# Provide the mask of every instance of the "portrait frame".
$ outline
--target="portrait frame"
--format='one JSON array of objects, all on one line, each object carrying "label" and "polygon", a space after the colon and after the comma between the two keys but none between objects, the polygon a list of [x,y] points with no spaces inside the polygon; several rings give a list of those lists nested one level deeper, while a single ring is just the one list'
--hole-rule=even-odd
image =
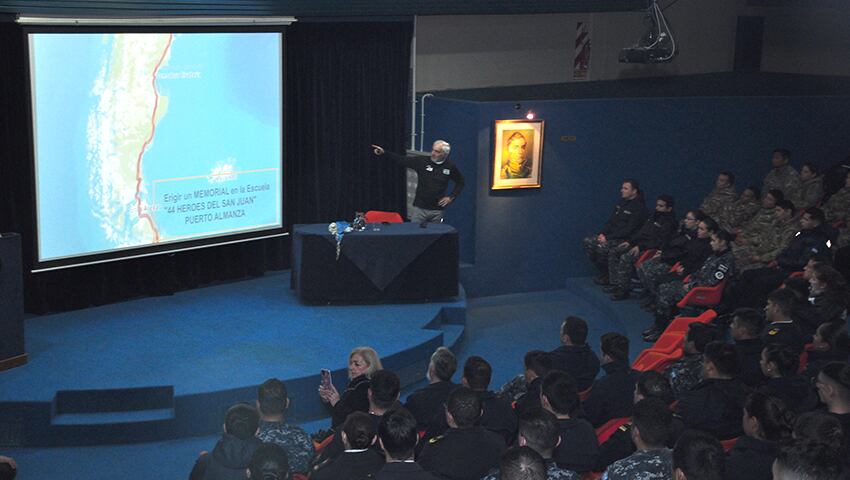
[{"label": "portrait frame", "polygon": [[494,125],[494,136],[491,181],[491,190],[497,190],[531,188],[541,188],[541,180],[543,153],[544,127],[544,120],[513,119],[511,120],[495,120]]}]

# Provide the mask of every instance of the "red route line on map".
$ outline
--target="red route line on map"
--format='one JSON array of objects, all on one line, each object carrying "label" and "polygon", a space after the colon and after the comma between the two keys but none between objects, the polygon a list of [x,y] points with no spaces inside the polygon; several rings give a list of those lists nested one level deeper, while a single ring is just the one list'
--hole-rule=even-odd
[{"label": "red route line on map", "polygon": [[156,85],[156,75],[164,60],[169,50],[173,38],[173,34],[169,34],[168,41],[162,54],[152,73],[152,85],[155,97],[154,107],[151,117],[151,131],[148,139],[144,142],[137,158],[137,173],[136,178],[137,182],[135,198],[137,203],[137,210],[139,219],[146,219],[149,223],[154,233],[154,243],[158,243],[160,239],[158,230],[152,217],[147,213],[142,211],[141,199],[140,195],[142,178],[141,171],[141,166],[142,158],[147,148],[150,144],[154,136],[156,127],[155,121],[159,97]]}]

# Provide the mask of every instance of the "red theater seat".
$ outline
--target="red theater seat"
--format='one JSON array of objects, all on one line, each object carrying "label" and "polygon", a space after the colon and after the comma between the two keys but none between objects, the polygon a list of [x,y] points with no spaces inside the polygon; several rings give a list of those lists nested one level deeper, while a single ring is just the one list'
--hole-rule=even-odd
[{"label": "red theater seat", "polygon": [[610,437],[617,429],[626,424],[630,421],[630,417],[621,417],[612,419],[596,429],[597,438],[600,445],[609,439]]},{"label": "red theater seat", "polygon": [[684,308],[688,306],[705,307],[713,307],[720,303],[726,282],[725,279],[713,287],[695,287],[688,292],[676,305],[680,308]]},{"label": "red theater seat", "polygon": [[738,437],[726,440],[721,440],[720,442],[725,452],[729,452],[733,446],[737,443],[739,437]]},{"label": "red theater seat", "polygon": [[687,332],[690,324],[694,322],[705,323],[709,323],[717,317],[717,313],[712,309],[708,309],[696,317],[686,317],[684,316],[675,318],[667,327],[663,334],[680,332],[684,334]]},{"label": "red theater seat", "polygon": [[383,222],[394,223],[402,223],[403,219],[401,215],[397,212],[375,211],[366,211],[365,218],[367,223],[379,223]]},{"label": "red theater seat", "polygon": [[647,260],[651,258],[657,253],[657,249],[651,249],[644,251],[644,252],[638,259],[635,263],[634,266],[636,269],[641,264]]},{"label": "red theater seat", "polygon": [[662,372],[677,360],[683,356],[683,349],[678,348],[669,353],[664,353],[651,350],[646,350],[642,352],[632,365],[633,370],[644,371],[653,370]]}]

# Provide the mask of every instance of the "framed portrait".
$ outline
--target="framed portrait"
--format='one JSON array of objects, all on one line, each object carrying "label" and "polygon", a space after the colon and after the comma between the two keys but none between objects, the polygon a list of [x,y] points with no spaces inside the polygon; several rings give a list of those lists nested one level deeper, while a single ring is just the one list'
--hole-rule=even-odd
[{"label": "framed portrait", "polygon": [[494,131],[494,157],[493,155],[491,190],[523,188],[541,188],[544,124],[543,120],[496,120]]}]

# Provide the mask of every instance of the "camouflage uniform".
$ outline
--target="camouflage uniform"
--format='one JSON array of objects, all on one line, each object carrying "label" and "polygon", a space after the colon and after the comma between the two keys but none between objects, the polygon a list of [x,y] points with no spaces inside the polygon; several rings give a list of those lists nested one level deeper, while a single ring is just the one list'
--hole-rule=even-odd
[{"label": "camouflage uniform", "polygon": [[739,228],[753,217],[762,207],[758,201],[745,201],[740,199],[727,206],[716,220],[722,228],[730,231]]},{"label": "camouflage uniform", "polygon": [[[634,272],[634,264],[642,253],[647,250],[663,248],[676,230],[677,222],[673,212],[653,212],[639,231],[629,239],[629,245],[625,247],[618,246],[610,251],[608,261],[609,282],[613,285],[617,285],[621,290],[626,292],[630,290],[631,279]],[[640,249],[637,256],[628,252],[634,245]]]},{"label": "camouflage uniform", "polygon": [[[736,266],[742,271],[762,267],[776,259],[776,256],[787,246],[790,241],[800,229],[800,225],[796,219],[791,219],[785,222],[779,221],[775,222],[773,227],[762,240],[758,245],[737,245],[733,246],[733,251],[735,255]],[[758,256],[758,261],[752,261],[752,256]]]},{"label": "camouflage uniform", "polygon": [[762,208],[747,224],[742,227],[738,239],[744,239],[749,244],[757,246],[768,236],[774,227],[776,219],[775,208]]},{"label": "camouflage uniform", "polygon": [[512,403],[525,396],[528,392],[528,384],[523,373],[514,377],[503,385],[497,392],[497,396],[506,400]]},{"label": "camouflage uniform", "polygon": [[659,320],[664,319],[664,324],[659,321],[657,325],[661,331],[670,317],[676,303],[684,297],[690,289],[701,286],[713,286],[734,275],[735,267],[734,254],[728,249],[720,254],[714,253],[705,261],[701,268],[692,274],[688,285],[678,280],[660,285],[657,300],[656,315]]},{"label": "camouflage uniform", "polygon": [[[558,467],[553,459],[545,459],[546,469],[547,467],[546,480],[580,480],[580,475],[573,471],[559,467]],[[483,480],[499,480],[499,469],[494,469],[486,476],[481,479]]]},{"label": "camouflage uniform", "polygon": [[824,203],[822,207],[827,223],[833,223],[844,218],[850,206],[850,187],[844,187],[833,195]]},{"label": "camouflage uniform", "polygon": [[603,475],[603,480],[668,480],[672,478],[672,451],[668,448],[638,451],[628,457],[617,461],[610,465]]},{"label": "camouflage uniform", "polygon": [[658,285],[658,280],[668,274],[672,266],[658,259],[651,259],[644,262],[637,267],[637,275],[646,290],[654,296],[657,295]]},{"label": "camouflage uniform", "polygon": [[304,473],[309,471],[309,465],[314,453],[314,447],[309,435],[301,428],[295,425],[291,425],[284,422],[273,422],[261,421],[259,431],[257,436],[263,443],[274,443],[280,446],[286,451],[291,471]]},{"label": "camouflage uniform", "polygon": [[700,208],[705,214],[713,218],[718,218],[727,207],[735,202],[737,197],[734,186],[729,186],[721,188],[714,188],[711,193],[705,197]]},{"label": "camouflage uniform", "polygon": [[801,186],[800,204],[795,204],[797,207],[802,208],[815,207],[824,195],[823,184],[823,176],[816,176],[808,179],[809,180],[802,181]]},{"label": "camouflage uniform", "polygon": [[783,192],[785,199],[792,201],[795,205],[801,202],[800,198],[801,192],[801,182],[799,174],[792,166],[787,165],[777,168],[772,168],[765,177],[762,192],[766,194],[770,189],[777,189]]},{"label": "camouflage uniform", "polygon": [[690,390],[700,382],[702,381],[702,355],[698,353],[694,354],[687,354],[672,364],[663,374],[669,379],[675,396],[678,397],[682,393]]},{"label": "camouflage uniform", "polygon": [[840,228],[838,237],[837,242],[838,248],[842,248],[850,245],[850,222],[850,210],[845,215],[843,219],[844,223],[844,227]]}]

